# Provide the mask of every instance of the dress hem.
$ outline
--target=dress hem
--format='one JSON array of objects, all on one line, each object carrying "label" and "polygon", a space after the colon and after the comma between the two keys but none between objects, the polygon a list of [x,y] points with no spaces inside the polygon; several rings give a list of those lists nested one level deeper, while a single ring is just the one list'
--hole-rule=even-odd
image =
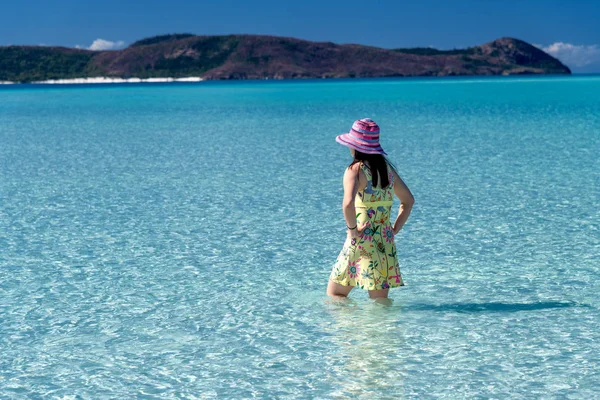
[{"label": "dress hem", "polygon": [[[344,284],[340,282],[330,278],[329,280],[333,282],[347,287],[348,286],[358,287],[359,289],[366,290],[382,290],[385,288],[375,289],[362,288],[358,282],[353,285],[351,284]],[[405,286],[407,285],[403,283],[401,284],[390,284],[388,289]]]}]

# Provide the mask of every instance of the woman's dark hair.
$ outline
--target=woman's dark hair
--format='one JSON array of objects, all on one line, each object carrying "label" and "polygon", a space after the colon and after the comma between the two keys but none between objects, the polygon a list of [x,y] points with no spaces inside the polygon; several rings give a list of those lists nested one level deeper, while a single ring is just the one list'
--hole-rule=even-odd
[{"label": "woman's dark hair", "polygon": [[350,163],[349,167],[361,161],[366,161],[366,165],[369,169],[371,173],[373,187],[378,186],[378,174],[375,172],[379,172],[382,181],[380,187],[385,189],[389,184],[388,173],[386,163],[389,164],[390,168],[397,173],[395,166],[382,154],[368,154],[355,150],[354,153],[354,160]]}]

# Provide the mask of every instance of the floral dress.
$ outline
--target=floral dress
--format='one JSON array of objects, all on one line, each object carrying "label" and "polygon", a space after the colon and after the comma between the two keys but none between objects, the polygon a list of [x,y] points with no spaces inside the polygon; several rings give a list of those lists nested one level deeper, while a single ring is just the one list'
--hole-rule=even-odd
[{"label": "floral dress", "polygon": [[355,200],[358,226],[365,224],[362,233],[354,245],[347,239],[331,271],[330,280],[345,286],[355,286],[367,290],[377,290],[400,286],[404,286],[399,267],[394,238],[393,228],[390,222],[390,217],[394,193],[393,187],[394,177],[388,165],[388,173],[389,185],[384,189],[377,187],[373,187],[371,171],[362,161],[360,166],[367,178],[367,184],[365,189],[357,193]]}]

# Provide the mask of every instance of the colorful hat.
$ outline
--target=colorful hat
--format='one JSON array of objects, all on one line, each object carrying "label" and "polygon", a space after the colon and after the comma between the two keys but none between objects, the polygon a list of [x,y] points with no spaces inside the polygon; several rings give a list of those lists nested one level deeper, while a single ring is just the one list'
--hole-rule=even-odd
[{"label": "colorful hat", "polygon": [[378,125],[372,120],[368,118],[364,118],[354,122],[350,131],[350,132],[341,134],[336,137],[336,141],[341,144],[355,149],[363,153],[372,154],[387,154],[382,148],[379,143],[379,136],[380,130]]}]

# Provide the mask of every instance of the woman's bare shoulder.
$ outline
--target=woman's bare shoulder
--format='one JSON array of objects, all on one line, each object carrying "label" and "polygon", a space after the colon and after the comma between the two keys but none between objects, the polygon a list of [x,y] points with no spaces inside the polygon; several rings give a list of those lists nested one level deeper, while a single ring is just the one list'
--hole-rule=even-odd
[{"label": "woman's bare shoulder", "polygon": [[346,167],[345,174],[365,176],[361,163],[355,163]]},{"label": "woman's bare shoulder", "polygon": [[346,168],[345,172],[346,174],[357,175],[361,172],[361,168],[360,163],[356,163],[351,165],[350,165]]},{"label": "woman's bare shoulder", "polygon": [[361,161],[347,167],[345,172],[345,176],[349,178],[356,179],[358,178],[359,184],[359,189],[366,187],[367,178],[363,170]]}]

